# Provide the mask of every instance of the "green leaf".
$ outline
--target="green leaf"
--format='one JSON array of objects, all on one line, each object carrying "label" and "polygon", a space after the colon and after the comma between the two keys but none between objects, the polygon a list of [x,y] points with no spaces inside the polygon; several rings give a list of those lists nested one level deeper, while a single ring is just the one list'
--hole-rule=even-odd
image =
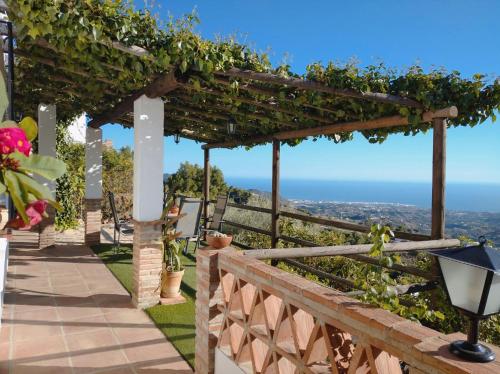
[{"label": "green leaf", "polygon": [[64,162],[55,158],[48,156],[33,154],[28,157],[18,152],[14,152],[10,157],[20,162],[19,170],[30,173],[34,173],[43,177],[49,180],[54,180],[65,174],[66,170],[66,166]]},{"label": "green leaf", "polygon": [[28,140],[32,141],[37,137],[38,133],[38,129],[36,121],[33,118],[29,117],[24,117],[19,123],[19,127],[24,131]]},{"label": "green leaf", "polygon": [[20,173],[15,173],[15,176],[20,184],[24,189],[24,190],[33,195],[40,200],[45,200],[55,207],[56,209],[60,210],[63,208],[54,200],[53,195],[49,189],[49,188],[39,183],[34,179],[24,174]]},{"label": "green leaf", "polygon": [[6,110],[9,104],[9,100],[8,99],[6,86],[3,74],[0,74],[0,118],[3,118]]},{"label": "green leaf", "polygon": [[5,185],[4,184],[0,182],[0,194],[2,194],[6,193],[7,190]]},{"label": "green leaf", "polygon": [[23,191],[15,175],[15,173],[11,170],[6,170],[4,173],[4,180],[8,189],[11,198],[18,213],[25,223],[29,222],[28,216],[26,215],[25,208],[27,202],[25,201],[26,197],[27,199],[25,191]]},{"label": "green leaf", "polygon": [[18,125],[15,121],[7,120],[0,124],[0,128],[17,128],[18,126]]}]

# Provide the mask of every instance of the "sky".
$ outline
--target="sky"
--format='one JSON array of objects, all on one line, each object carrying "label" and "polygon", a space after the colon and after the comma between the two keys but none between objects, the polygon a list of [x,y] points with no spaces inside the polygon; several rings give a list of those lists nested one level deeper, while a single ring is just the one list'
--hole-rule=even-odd
[{"label": "sky", "polygon": [[[500,51],[498,40],[500,33],[500,2],[480,0],[470,1],[459,0],[339,1],[255,0],[251,1],[209,0],[156,0],[155,8],[165,20],[170,14],[176,18],[195,9],[202,23],[196,29],[204,38],[213,39],[218,35],[235,35],[258,51],[269,51],[272,62],[277,65],[286,60],[295,72],[302,73],[311,62],[346,61],[354,58],[363,66],[382,61],[388,66],[402,68],[418,63],[425,68],[438,67],[460,71],[464,77],[477,73],[484,73],[494,77],[500,76]],[[415,136],[392,135],[382,144],[370,144],[359,133],[352,142],[337,144],[326,140],[306,141],[295,147],[283,146],[281,154],[281,175],[282,179],[409,181],[430,182],[432,170],[432,132]],[[453,128],[448,131],[447,154],[447,182],[473,183],[480,182],[500,184],[500,123],[488,121],[476,127]],[[226,177],[271,178],[271,145],[249,149],[211,150],[211,162],[222,170]],[[165,139],[164,172],[173,173],[182,161],[203,165],[202,145],[185,139],[176,145],[171,137]],[[117,125],[105,125],[103,137],[112,140],[115,147],[133,146],[133,130],[124,129]],[[136,8],[144,8],[144,1],[134,0]]]}]

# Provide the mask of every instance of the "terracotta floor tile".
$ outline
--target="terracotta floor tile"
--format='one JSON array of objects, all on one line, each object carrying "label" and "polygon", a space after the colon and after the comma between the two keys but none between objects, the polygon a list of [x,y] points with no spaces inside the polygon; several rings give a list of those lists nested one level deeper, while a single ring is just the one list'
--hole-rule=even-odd
[{"label": "terracotta floor tile", "polygon": [[124,345],[124,350],[127,357],[131,363],[138,364],[142,362],[165,360],[165,363],[169,363],[179,357],[179,354],[171,344],[164,339],[151,339],[143,341]]},{"label": "terracotta floor tile", "polygon": [[82,333],[86,333],[98,330],[107,329],[109,328],[106,320],[103,315],[98,315],[96,316],[88,316],[81,318],[73,320],[66,320],[62,322],[63,332],[66,335]]},{"label": "terracotta floor tile", "polygon": [[57,307],[58,312],[62,320],[67,320],[69,321],[81,318],[93,316],[102,315],[103,314],[101,308],[98,306],[91,300],[90,302],[83,304],[77,305],[61,306]]},{"label": "terracotta floor tile", "polygon": [[111,368],[128,364],[127,360],[120,346],[112,333],[108,330],[101,330],[90,333],[67,335],[66,338],[72,361],[75,372],[84,372],[92,370]]},{"label": "terracotta floor tile", "polygon": [[55,308],[48,308],[48,309],[20,312],[16,312],[14,315],[14,321],[12,321],[14,330],[13,339],[15,341],[21,341],[41,339],[48,337],[60,335],[62,334],[61,323]]}]

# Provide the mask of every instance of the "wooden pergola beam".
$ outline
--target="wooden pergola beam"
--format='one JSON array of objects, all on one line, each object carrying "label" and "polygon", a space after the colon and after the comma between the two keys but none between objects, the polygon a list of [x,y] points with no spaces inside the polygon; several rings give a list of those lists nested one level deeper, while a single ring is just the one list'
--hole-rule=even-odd
[{"label": "wooden pergola beam", "polygon": [[[245,143],[239,143],[236,141],[230,141],[219,143],[206,144],[202,148],[231,148],[243,145],[269,142],[275,139],[280,140],[303,138],[311,136],[332,135],[339,133],[387,128],[408,125],[409,121],[407,117],[399,116],[392,116],[371,120],[342,123],[290,131],[283,131],[267,136],[256,137],[252,139],[248,139]],[[442,109],[435,112],[427,112],[423,114],[423,119],[425,123],[435,118],[439,118],[443,117],[449,118],[453,118],[458,115],[458,111],[456,107],[451,107]]]},{"label": "wooden pergola beam", "polygon": [[215,74],[228,77],[250,80],[261,82],[287,86],[302,90],[317,92],[321,92],[337,96],[361,99],[366,100],[383,103],[414,108],[423,109],[423,105],[414,100],[407,98],[384,93],[366,92],[358,92],[353,90],[333,88],[321,83],[308,80],[290,77],[282,77],[274,74],[257,72],[235,68],[228,69],[230,70],[217,72]]},{"label": "wooden pergola beam", "polygon": [[[293,100],[286,98],[284,99],[279,97],[279,91],[274,90],[265,88],[257,87],[248,83],[239,86],[239,89],[255,94],[259,95],[263,95],[271,98],[275,98],[279,101],[284,101],[288,102],[293,103]],[[322,107],[315,106],[307,103],[300,103],[301,106],[313,109],[322,112],[335,114],[337,112],[334,110]],[[215,77],[214,80],[217,84],[220,84],[226,86],[230,86],[231,82],[225,78],[221,78]]]},{"label": "wooden pergola beam", "polygon": [[[301,112],[298,113],[290,109],[281,106],[277,104],[271,104],[254,100],[240,96],[232,97],[227,93],[223,91],[210,88],[201,87],[201,90],[203,93],[217,98],[224,97],[228,97],[233,100],[238,101],[243,103],[270,111],[283,113],[295,117],[300,116],[304,118],[320,122],[326,123],[330,123],[333,121],[329,118],[326,118],[321,116],[309,113]],[[183,89],[195,91],[193,86],[185,83],[181,85]],[[185,95],[177,95],[176,97],[183,99],[189,99],[189,96]],[[315,110],[322,110],[318,107],[314,107]]]},{"label": "wooden pergola beam", "polygon": [[129,112],[133,111],[134,101],[143,95],[153,98],[159,97],[177,88],[178,87],[176,79],[175,80],[174,70],[171,71],[157,78],[145,87],[135,92],[124,99],[109,112],[100,116],[97,116],[90,121],[88,125],[89,127],[98,128],[107,123],[111,123],[118,118]]}]

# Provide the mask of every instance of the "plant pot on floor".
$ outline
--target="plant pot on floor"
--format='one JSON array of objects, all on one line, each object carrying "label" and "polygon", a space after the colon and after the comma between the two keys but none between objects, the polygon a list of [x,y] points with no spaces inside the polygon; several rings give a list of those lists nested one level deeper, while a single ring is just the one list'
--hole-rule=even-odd
[{"label": "plant pot on floor", "polygon": [[174,271],[164,270],[162,274],[162,278],[161,297],[164,298],[177,298],[180,294],[180,287],[184,273],[184,269],[180,271]]}]

